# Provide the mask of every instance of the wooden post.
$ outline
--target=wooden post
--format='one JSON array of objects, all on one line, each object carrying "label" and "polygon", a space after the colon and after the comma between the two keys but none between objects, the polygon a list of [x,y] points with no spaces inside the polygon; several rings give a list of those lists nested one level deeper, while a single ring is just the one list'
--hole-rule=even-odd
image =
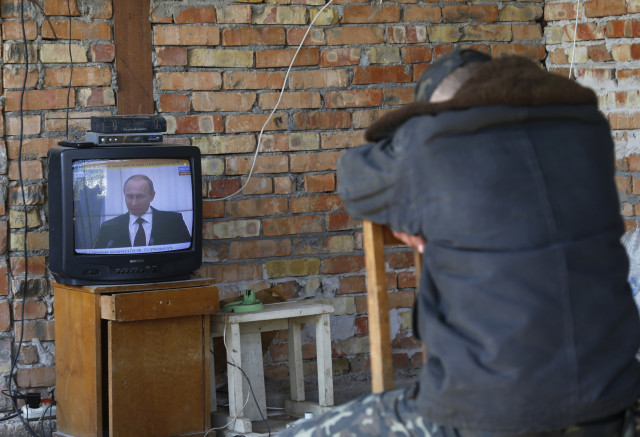
[{"label": "wooden post", "polygon": [[151,24],[149,19],[150,9],[150,0],[113,0],[113,11],[115,52],[117,76],[118,93],[117,106],[119,115],[142,114],[154,114],[153,81],[152,48]]},{"label": "wooden post", "polygon": [[393,372],[393,366],[391,346],[389,317],[384,256],[384,241],[383,226],[364,219],[363,224],[363,243],[365,255],[365,264],[367,272],[367,297],[372,379],[372,392],[377,393],[394,387]]}]

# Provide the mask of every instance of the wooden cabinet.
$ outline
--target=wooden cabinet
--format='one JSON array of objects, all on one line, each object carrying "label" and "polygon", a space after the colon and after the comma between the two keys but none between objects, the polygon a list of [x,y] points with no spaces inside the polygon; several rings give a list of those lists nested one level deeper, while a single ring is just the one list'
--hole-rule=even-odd
[{"label": "wooden cabinet", "polygon": [[56,391],[58,436],[81,436],[154,437],[184,435],[201,433],[209,428],[209,362],[210,314],[219,310],[218,291],[211,280],[196,280],[150,284],[71,286],[54,283],[55,344],[56,348]]}]

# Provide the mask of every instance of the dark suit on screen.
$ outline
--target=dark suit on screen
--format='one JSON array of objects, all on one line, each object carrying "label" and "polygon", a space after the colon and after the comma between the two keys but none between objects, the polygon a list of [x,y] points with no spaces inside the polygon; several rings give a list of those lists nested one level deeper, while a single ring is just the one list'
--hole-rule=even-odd
[{"label": "dark suit on screen", "polygon": [[[149,245],[158,245],[184,243],[191,241],[191,236],[180,213],[167,211],[161,211],[152,207],[152,228],[149,241]],[[128,247],[132,246],[129,235],[129,212],[106,221],[102,224],[97,237],[92,248],[105,248]]]}]

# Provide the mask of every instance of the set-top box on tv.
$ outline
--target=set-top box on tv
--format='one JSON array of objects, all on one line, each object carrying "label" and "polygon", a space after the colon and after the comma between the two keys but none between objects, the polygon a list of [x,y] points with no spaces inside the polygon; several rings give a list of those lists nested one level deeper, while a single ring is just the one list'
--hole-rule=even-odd
[{"label": "set-top box on tv", "polygon": [[89,131],[102,134],[160,134],[165,132],[167,128],[167,124],[164,117],[155,115],[125,115],[119,116],[116,115],[112,116],[95,116],[91,117],[91,127]]}]

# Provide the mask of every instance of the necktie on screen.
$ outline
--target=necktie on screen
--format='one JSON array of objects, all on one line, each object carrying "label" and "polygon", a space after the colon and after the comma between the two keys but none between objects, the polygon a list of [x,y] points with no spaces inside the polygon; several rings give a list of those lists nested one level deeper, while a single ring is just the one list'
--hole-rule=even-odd
[{"label": "necktie on screen", "polygon": [[144,219],[140,217],[135,221],[138,225],[138,229],[134,239],[134,246],[146,246],[146,237],[144,229],[142,223],[143,225]]}]

